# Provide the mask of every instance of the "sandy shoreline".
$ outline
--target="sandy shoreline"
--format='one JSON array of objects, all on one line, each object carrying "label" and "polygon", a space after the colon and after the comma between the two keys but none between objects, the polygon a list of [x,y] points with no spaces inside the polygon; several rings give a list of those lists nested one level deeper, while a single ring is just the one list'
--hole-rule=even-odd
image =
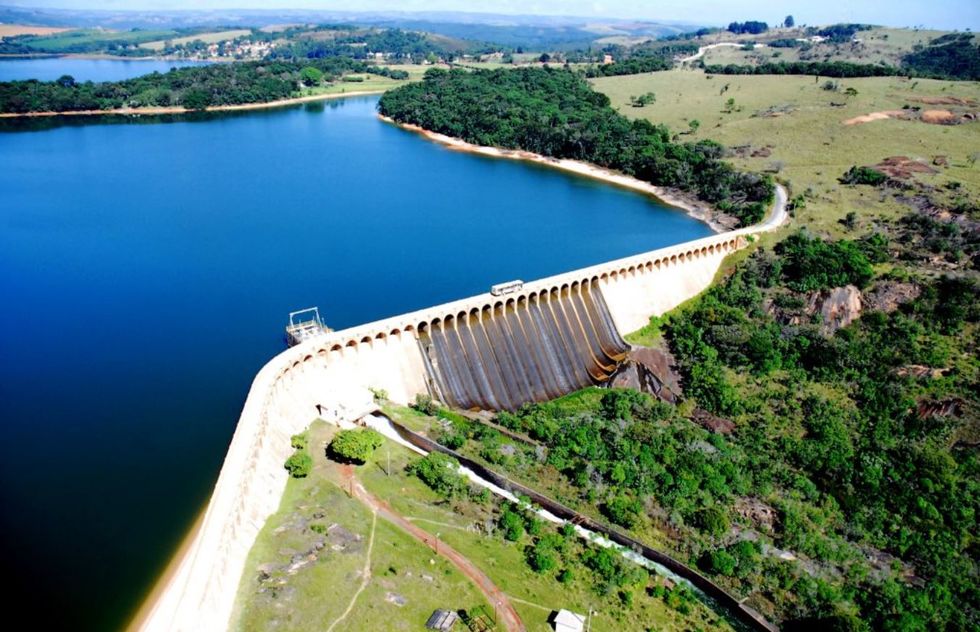
[{"label": "sandy shoreline", "polygon": [[321,94],[267,102],[232,105],[210,106],[203,110],[192,110],[176,106],[164,107],[122,108],[111,110],[54,111],[19,113],[0,113],[0,118],[30,118],[64,116],[82,116],[127,115],[132,116],[145,115],[149,116],[193,113],[202,112],[222,112],[255,110],[282,107],[292,105],[333,99],[381,94],[382,90],[366,90],[353,92]]},{"label": "sandy shoreline", "polygon": [[134,631],[142,629],[146,624],[153,609],[165,591],[169,589],[181,564],[187,556],[195,540],[199,536],[207,509],[207,504],[201,510],[187,533],[170,559],[164,571],[158,578],[124,629],[128,631]]},{"label": "sandy shoreline", "polygon": [[690,216],[705,223],[714,231],[718,233],[731,230],[732,226],[727,226],[718,220],[718,215],[711,206],[682,191],[657,186],[630,176],[588,163],[574,160],[550,158],[542,155],[520,150],[510,150],[493,147],[475,145],[459,139],[429,131],[416,125],[398,123],[389,117],[378,115],[381,120],[419,134],[428,139],[452,149],[486,156],[526,161],[558,169],[646,194],[670,206],[683,210]]}]

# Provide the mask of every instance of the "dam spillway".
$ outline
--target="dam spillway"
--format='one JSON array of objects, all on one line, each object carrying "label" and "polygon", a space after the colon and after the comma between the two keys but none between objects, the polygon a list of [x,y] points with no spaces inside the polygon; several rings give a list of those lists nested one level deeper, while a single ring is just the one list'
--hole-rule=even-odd
[{"label": "dam spillway", "polygon": [[429,377],[430,390],[439,399],[457,408],[514,411],[525,403],[549,400],[578,389],[607,381],[629,349],[617,330],[597,282],[577,283],[510,300],[505,303],[435,320],[419,329],[419,339]]}]

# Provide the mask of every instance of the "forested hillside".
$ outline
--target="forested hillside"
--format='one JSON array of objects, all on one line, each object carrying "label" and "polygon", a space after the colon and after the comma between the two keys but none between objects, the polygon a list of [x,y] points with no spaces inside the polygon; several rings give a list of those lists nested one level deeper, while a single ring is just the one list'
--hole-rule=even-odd
[{"label": "forested hillside", "polygon": [[748,225],[760,221],[773,194],[773,184],[767,176],[738,172],[720,159],[724,148],[710,141],[683,144],[672,141],[669,129],[643,121],[630,121],[610,108],[608,97],[594,91],[582,77],[568,70],[549,68],[523,68],[514,70],[445,71],[429,70],[421,83],[407,85],[384,94],[379,105],[381,113],[401,123],[409,123],[479,145],[525,150],[552,157],[580,160],[621,171],[659,186],[673,187],[692,192]]},{"label": "forested hillside", "polygon": [[[878,233],[833,243],[796,231],[772,250],[759,249],[720,285],[655,324],[681,368],[685,401],[675,407],[631,390],[589,391],[497,416],[496,422],[540,442],[545,448],[516,441],[493,430],[457,422],[440,440],[611,522],[695,565],[786,630],[975,630],[980,622],[980,578],[977,566],[977,516],[980,511],[980,463],[976,448],[980,427],[980,363],[977,356],[980,287],[971,275],[922,275],[896,263],[889,239]],[[844,324],[818,308],[850,283],[868,307],[858,320]]]},{"label": "forested hillside", "polygon": [[28,81],[0,82],[0,113],[55,112],[116,109],[123,108],[182,106],[188,109],[202,109],[213,106],[268,102],[296,96],[302,86],[313,86],[338,79],[350,73],[370,73],[397,79],[407,78],[407,72],[368,64],[343,57],[329,57],[302,61],[244,62],[183,68],[164,73],[156,73],[118,82],[77,82],[69,75],[52,82]]}]

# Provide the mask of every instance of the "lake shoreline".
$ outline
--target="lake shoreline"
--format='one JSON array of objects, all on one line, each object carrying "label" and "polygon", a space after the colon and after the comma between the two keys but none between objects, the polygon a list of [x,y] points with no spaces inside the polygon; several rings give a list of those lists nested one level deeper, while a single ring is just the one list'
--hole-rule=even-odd
[{"label": "lake shoreline", "polygon": [[683,211],[691,217],[704,223],[716,233],[726,232],[736,227],[733,223],[733,219],[720,213],[710,205],[698,199],[691,194],[677,189],[657,186],[628,175],[581,161],[553,158],[527,151],[504,149],[496,147],[476,145],[459,139],[427,130],[417,125],[398,122],[389,117],[379,114],[380,120],[418,134],[432,141],[451,149],[485,156],[523,161],[546,166],[642,193],[652,197],[665,204]]},{"label": "lake shoreline", "polygon": [[318,94],[266,102],[231,105],[210,106],[202,110],[193,110],[178,106],[129,108],[121,108],[110,110],[50,111],[38,112],[16,113],[0,113],[0,119],[29,118],[39,118],[65,116],[102,116],[106,115],[149,116],[189,114],[204,112],[224,112],[245,111],[277,108],[300,104],[342,98],[377,95],[383,92],[379,90],[364,90],[351,92]]}]

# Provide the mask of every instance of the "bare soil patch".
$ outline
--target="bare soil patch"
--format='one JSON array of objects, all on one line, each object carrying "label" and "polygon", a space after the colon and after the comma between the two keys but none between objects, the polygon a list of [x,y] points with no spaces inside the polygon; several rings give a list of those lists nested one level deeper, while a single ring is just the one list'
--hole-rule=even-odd
[{"label": "bare soil patch", "polygon": [[903,156],[892,156],[875,165],[875,169],[890,176],[890,177],[900,179],[908,179],[917,173],[931,174],[938,173],[936,169],[926,163]]},{"label": "bare soil patch", "polygon": [[922,122],[932,124],[954,124],[958,122],[958,118],[955,114],[948,110],[926,110],[921,113],[921,118]]}]

